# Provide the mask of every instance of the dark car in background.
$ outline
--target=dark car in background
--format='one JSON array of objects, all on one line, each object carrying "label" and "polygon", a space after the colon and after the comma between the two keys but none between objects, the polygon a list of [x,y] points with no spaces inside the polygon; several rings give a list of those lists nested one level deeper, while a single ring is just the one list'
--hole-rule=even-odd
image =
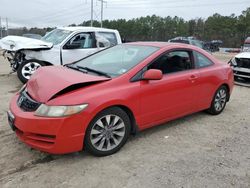
[{"label": "dark car in background", "polygon": [[202,41],[197,39],[194,37],[175,37],[177,38],[170,39],[169,42],[181,43],[190,44],[198,47],[210,52],[214,52],[219,51],[219,47],[224,43],[220,40],[214,40],[207,42]]},{"label": "dark car in background", "polygon": [[206,49],[209,49],[209,51],[214,52],[219,51],[219,47],[221,47],[223,43],[223,41],[219,40],[213,40],[208,42],[207,43],[206,41],[204,45]]}]

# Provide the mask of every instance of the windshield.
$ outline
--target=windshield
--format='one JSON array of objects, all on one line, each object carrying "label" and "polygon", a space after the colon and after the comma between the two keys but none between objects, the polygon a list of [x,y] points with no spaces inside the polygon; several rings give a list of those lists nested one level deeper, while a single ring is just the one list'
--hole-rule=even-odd
[{"label": "windshield", "polygon": [[43,37],[40,39],[44,41],[54,43],[52,44],[56,45],[60,43],[73,32],[71,31],[59,29],[54,29]]},{"label": "windshield", "polygon": [[125,73],[133,67],[140,63],[143,60],[159,49],[158,47],[144,46],[135,45],[121,44],[123,45],[118,45],[99,52],[95,54],[77,62],[74,65],[77,67],[86,67],[90,69],[96,70],[106,74],[112,77],[115,77],[121,75]]}]

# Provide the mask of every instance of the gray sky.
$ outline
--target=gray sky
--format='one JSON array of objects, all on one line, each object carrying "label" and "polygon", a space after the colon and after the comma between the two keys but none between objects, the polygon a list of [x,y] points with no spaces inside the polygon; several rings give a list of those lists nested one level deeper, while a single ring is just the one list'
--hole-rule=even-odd
[{"label": "gray sky", "polygon": [[[104,19],[114,19],[123,18],[127,19],[154,14],[165,17],[168,16],[177,16],[182,17],[186,20],[199,17],[205,18],[215,13],[218,13],[222,15],[229,15],[233,13],[238,15],[249,6],[250,8],[250,0],[107,0],[107,5],[104,4]],[[10,27],[21,26],[25,26],[30,27],[34,26],[38,27],[55,26],[66,26],[72,23],[81,23],[82,21],[90,19],[90,4],[91,0],[17,0],[0,0],[0,16],[3,18],[8,17]],[[98,0],[94,0],[94,19],[100,20],[100,8],[101,4]],[[4,20],[1,21],[5,24]]]}]

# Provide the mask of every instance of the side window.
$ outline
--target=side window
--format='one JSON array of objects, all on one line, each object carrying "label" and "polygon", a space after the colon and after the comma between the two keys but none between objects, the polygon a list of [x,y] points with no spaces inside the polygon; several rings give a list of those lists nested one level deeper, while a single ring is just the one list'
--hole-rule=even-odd
[{"label": "side window", "polygon": [[109,32],[98,32],[99,35],[105,38],[109,41],[111,46],[113,46],[117,45],[117,39],[115,33]]},{"label": "side window", "polygon": [[213,64],[214,63],[202,54],[198,52],[194,51],[194,53],[196,64],[197,67],[200,68],[209,66]]},{"label": "side window", "polygon": [[176,51],[169,52],[160,56],[160,57],[147,67],[149,68],[147,69],[158,69],[162,71],[164,75],[165,74],[171,73],[188,70],[193,68],[192,58],[191,57],[192,53],[188,51],[180,50]]},{"label": "side window", "polygon": [[69,49],[80,49],[91,48],[95,47],[93,45],[93,36],[89,33],[80,33],[78,34],[73,37],[66,43],[64,48]]}]

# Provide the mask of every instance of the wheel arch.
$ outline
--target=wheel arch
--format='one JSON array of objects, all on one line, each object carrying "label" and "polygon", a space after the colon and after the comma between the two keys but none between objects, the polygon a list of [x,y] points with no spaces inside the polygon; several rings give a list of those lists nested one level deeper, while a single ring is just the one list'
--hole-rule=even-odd
[{"label": "wheel arch", "polygon": [[41,62],[42,63],[46,65],[44,66],[49,66],[53,65],[53,64],[47,61],[45,61],[33,58],[29,59],[26,59],[26,57],[22,63],[24,63],[28,61],[28,62],[31,61]]},{"label": "wheel arch", "polygon": [[45,66],[49,66],[53,65],[53,64],[47,61],[43,61],[38,59],[28,59],[25,61],[35,61],[40,62],[45,64]]},{"label": "wheel arch", "polygon": [[47,66],[52,66],[53,64],[49,62],[45,61],[40,61],[42,62]]},{"label": "wheel arch", "polygon": [[131,124],[131,134],[136,134],[138,132],[138,128],[134,114],[130,108],[124,105],[115,105],[111,107],[116,107],[120,108],[126,112],[129,117]]},{"label": "wheel arch", "polygon": [[[132,110],[127,105],[116,103],[118,104],[107,105],[106,104],[104,108],[104,106],[98,109],[98,111],[96,112],[94,117],[91,118],[93,119],[97,114],[105,110],[110,108],[117,107],[121,109],[128,115],[130,120],[131,126],[130,134],[134,135],[138,133],[139,131],[139,130],[136,120],[135,116]],[[91,119],[90,123],[92,121]]]}]

